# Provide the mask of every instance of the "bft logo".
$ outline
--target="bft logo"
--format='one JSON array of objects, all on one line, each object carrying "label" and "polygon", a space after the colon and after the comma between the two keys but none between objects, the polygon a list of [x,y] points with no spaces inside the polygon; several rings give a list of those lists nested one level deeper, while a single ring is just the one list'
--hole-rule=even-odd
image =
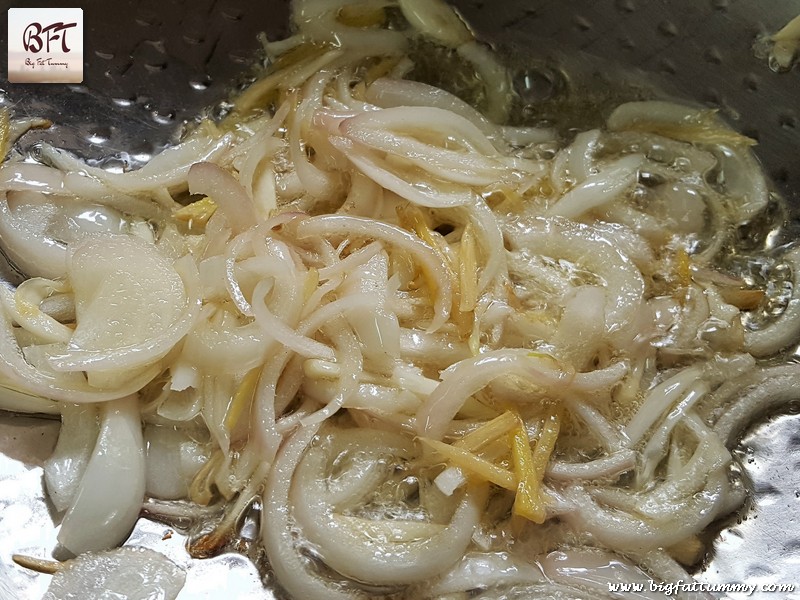
[{"label": "bft logo", "polygon": [[8,81],[14,83],[80,83],[83,79],[83,11],[79,8],[10,8],[8,12]]},{"label": "bft logo", "polygon": [[71,51],[67,44],[67,30],[78,26],[76,22],[70,23],[57,22],[44,27],[39,22],[35,22],[28,25],[23,34],[23,47],[27,52],[37,53],[45,49],[49,54],[51,42],[61,40],[61,49],[63,53],[68,53]]}]

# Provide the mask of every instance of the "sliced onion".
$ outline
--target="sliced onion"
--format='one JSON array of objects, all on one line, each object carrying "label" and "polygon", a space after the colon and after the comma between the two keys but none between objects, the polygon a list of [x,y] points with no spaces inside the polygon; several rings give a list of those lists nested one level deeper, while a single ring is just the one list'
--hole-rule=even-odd
[{"label": "sliced onion", "polygon": [[473,150],[485,156],[496,156],[498,152],[482,131],[469,120],[456,113],[434,107],[416,106],[399,106],[376,111],[365,112],[349,120],[352,126],[377,130],[387,130],[428,139],[435,138],[442,147],[457,145],[463,148]]},{"label": "sliced onion", "polygon": [[[307,133],[302,140],[301,135],[313,121],[314,110],[321,104],[321,97],[325,85],[333,74],[327,71],[322,71],[318,82],[309,81],[304,89],[306,96],[299,102],[291,118],[292,122],[288,134],[290,157],[294,165],[294,170],[300,182],[304,195],[321,202],[330,201],[338,197],[341,193],[342,184],[339,172],[323,168],[317,165],[323,160],[310,161],[308,154],[309,150],[312,146]],[[322,146],[315,147],[315,158],[319,159],[323,157]],[[316,90],[308,91],[310,83],[317,83]]]},{"label": "sliced onion", "polygon": [[100,410],[100,431],[92,454],[72,502],[64,517],[58,535],[58,542],[75,555],[89,551],[105,550],[117,546],[127,537],[137,520],[145,491],[145,452],[137,396],[130,396],[103,404]]},{"label": "sliced onion", "polygon": [[576,398],[568,398],[566,404],[572,414],[585,423],[588,428],[595,436],[601,444],[611,452],[616,453],[627,446],[627,439],[617,425],[612,423],[597,409],[590,405],[590,403]]},{"label": "sliced onion", "polygon": [[475,201],[459,210],[467,213],[469,219],[475,226],[478,234],[476,237],[481,250],[486,258],[484,266],[478,278],[478,294],[483,293],[494,281],[507,278],[507,260],[503,242],[503,234],[498,223],[491,210],[484,199],[476,196]]},{"label": "sliced onion", "polygon": [[319,358],[329,360],[334,360],[334,354],[330,347],[309,337],[299,335],[296,330],[286,324],[270,311],[263,299],[268,292],[268,285],[263,281],[258,283],[253,294],[255,299],[254,306],[257,321],[266,335],[270,336],[301,356],[309,358]]},{"label": "sliced onion", "polygon": [[57,169],[43,165],[24,162],[14,162],[10,161],[0,164],[0,191],[32,191],[42,193],[59,194],[65,192],[64,181],[64,173]]},{"label": "sliced onion", "polygon": [[578,531],[588,532],[599,542],[610,547],[631,551],[671,546],[701,531],[721,514],[722,496],[727,478],[726,473],[718,473],[710,476],[704,489],[687,498],[681,500],[681,510],[678,516],[655,521],[651,519],[644,520],[638,515],[600,505],[588,493],[578,488],[571,488],[567,495],[578,507],[575,512],[561,517],[566,520]]},{"label": "sliced onion", "polygon": [[596,207],[606,204],[631,189],[637,181],[638,171],[644,160],[643,154],[632,154],[619,159],[600,168],[597,173],[590,175],[558,200],[547,212],[547,216],[558,216],[575,219]]},{"label": "sliced onion", "polygon": [[430,330],[436,330],[448,320],[452,298],[452,290],[447,269],[438,253],[416,237],[404,230],[394,226],[368,219],[343,215],[329,215],[302,220],[297,227],[297,235],[301,238],[317,235],[350,236],[356,235],[383,241],[396,246],[412,254],[432,276],[436,283],[436,289],[432,290],[436,297],[434,301],[435,316],[430,326]]},{"label": "sliced onion", "polygon": [[374,309],[366,311],[361,309],[348,312],[347,318],[362,344],[364,356],[382,370],[389,368],[393,360],[398,357],[400,346],[400,334],[397,316],[388,309],[388,293],[389,265],[388,256],[382,252],[373,256],[365,263],[357,266],[351,270],[340,288],[344,294],[361,294],[373,300]]},{"label": "sliced onion", "polygon": [[192,432],[165,425],[150,425],[145,428],[144,439],[146,451],[146,492],[149,497],[165,500],[174,500],[188,498],[190,483],[209,458],[207,449],[196,440]]},{"label": "sliced onion", "polygon": [[[41,145],[42,156],[49,162],[60,169],[89,175],[102,182],[112,189],[131,193],[148,191],[153,192],[159,189],[185,187],[188,173],[193,164],[202,161],[212,161],[226,150],[232,140],[232,134],[226,134],[219,138],[213,138],[197,135],[161,152],[140,169],[124,173],[113,173],[98,167],[92,167],[63,151],[46,144]],[[153,198],[163,198],[159,194],[154,194]],[[173,204],[170,199],[169,206]]]},{"label": "sliced onion", "polygon": [[472,190],[455,184],[448,184],[431,181],[420,181],[414,184],[409,183],[405,177],[385,161],[362,147],[344,138],[331,137],[330,142],[348,158],[358,170],[384,188],[391,191],[415,204],[422,206],[440,208],[461,206],[472,201],[475,195]]},{"label": "sliced onion", "polygon": [[[89,383],[103,388],[116,379],[116,373],[123,369],[135,371],[146,367],[165,355],[189,330],[199,307],[194,263],[189,259],[174,265],[151,245],[131,236],[90,236],[70,250],[69,274],[75,297],[77,325],[64,355],[51,359],[53,369],[67,371],[83,370],[89,372]],[[184,277],[174,267],[183,265]]]},{"label": "sliced onion", "polygon": [[755,356],[764,357],[773,354],[797,341],[800,336],[800,245],[786,253],[783,258],[790,265],[792,274],[792,295],[786,308],[778,318],[762,329],[745,331],[745,349]]},{"label": "sliced onion", "polygon": [[100,402],[121,398],[139,390],[160,372],[159,366],[148,368],[121,383],[115,389],[103,390],[90,386],[82,375],[73,378],[74,373],[59,373],[49,369],[49,365],[43,364],[36,366],[30,363],[21,349],[15,336],[13,325],[7,310],[1,306],[13,301],[13,293],[6,286],[0,286],[0,296],[3,300],[0,304],[0,372],[6,380],[5,385],[38,396],[75,403]]},{"label": "sliced onion", "polygon": [[35,414],[60,415],[61,408],[58,402],[22,391],[7,382],[4,383],[0,377],[0,409],[16,413]]},{"label": "sliced onion", "polygon": [[645,288],[642,276],[627,255],[622,253],[601,231],[597,231],[591,226],[577,224],[558,218],[534,219],[530,222],[518,222],[506,230],[506,235],[511,239],[514,249],[523,248],[533,253],[573,261],[604,278],[608,291],[605,309],[606,332],[610,334],[622,331],[632,324],[641,305]]},{"label": "sliced onion", "polygon": [[98,409],[94,404],[76,405],[64,403],[61,408],[61,418],[62,422],[57,443],[53,453],[44,464],[44,474],[48,496],[58,512],[63,512],[71,505],[79,486],[99,433]]},{"label": "sliced onion", "polygon": [[496,55],[489,46],[476,40],[461,45],[457,50],[458,55],[470,62],[483,83],[486,96],[486,113],[489,118],[496,123],[503,123],[507,121],[513,95],[509,72],[499,61]]},{"label": "sliced onion", "polygon": [[648,481],[652,478],[658,464],[666,454],[670,436],[673,430],[686,416],[688,412],[692,410],[695,404],[709,392],[709,386],[704,380],[691,385],[683,396],[666,416],[658,428],[653,432],[645,445],[640,458],[642,465],[637,475],[639,481]]},{"label": "sliced onion", "polygon": [[598,145],[601,131],[597,129],[579,133],[571,145],[565,152],[568,156],[566,177],[571,180],[577,183],[581,183],[591,176],[596,160],[595,155],[598,150]]},{"label": "sliced onion", "polygon": [[467,26],[452,7],[442,0],[399,0],[399,5],[405,17],[413,27],[423,34],[432,38],[446,46],[456,48],[467,42],[471,41],[473,37]]},{"label": "sliced onion", "polygon": [[448,366],[453,363],[469,357],[470,351],[466,344],[462,344],[452,340],[449,336],[442,334],[429,334],[420,330],[401,328],[400,333],[400,340],[401,356],[417,361],[422,360],[431,364]]},{"label": "sliced onion", "polygon": [[186,575],[185,571],[163,555],[153,550],[141,547],[124,547],[112,551],[83,554],[79,557],[65,562],[54,576],[42,600],[75,600],[93,598],[113,598],[117,600],[175,600],[184,585]]},{"label": "sliced onion", "polygon": [[695,383],[702,378],[702,370],[697,365],[685,369],[649,390],[645,398],[634,417],[630,420],[625,429],[625,434],[631,446],[636,444],[669,407]]},{"label": "sliced onion", "polygon": [[[355,579],[380,585],[393,584],[406,584],[430,579],[456,562],[468,545],[479,519],[485,495],[476,489],[468,489],[448,525],[435,527],[431,531],[417,526],[424,524],[412,522],[406,528],[406,522],[399,519],[388,522],[386,528],[369,532],[369,521],[356,520],[354,524],[338,518],[333,506],[326,497],[326,463],[336,457],[326,457],[324,448],[312,447],[306,453],[296,470],[292,493],[293,511],[307,536],[319,550],[323,561],[338,572]],[[374,453],[386,451],[387,447],[392,449],[392,455],[398,455],[399,449],[394,447],[390,436],[384,434],[378,438],[377,448],[363,450]]]},{"label": "sliced onion", "polygon": [[14,303],[5,306],[16,323],[36,336],[37,340],[43,343],[61,343],[66,344],[72,336],[73,330],[45,312],[41,308],[43,301],[51,295],[64,294],[70,291],[68,286],[63,282],[37,278],[32,278],[21,283],[17,288],[14,298]]},{"label": "sliced onion", "polygon": [[66,274],[66,244],[77,241],[87,234],[98,233],[124,233],[135,228],[134,222],[113,208],[72,198],[53,197],[34,191],[9,192],[0,198],[0,244],[12,262],[29,276],[42,276],[50,278],[63,278]]},{"label": "sliced onion", "polygon": [[349,138],[372,149],[396,155],[434,176],[457,183],[468,185],[487,185],[498,182],[504,177],[505,166],[500,162],[476,153],[448,149],[424,143],[410,136],[397,134],[390,131],[358,126],[358,116],[341,121],[339,128],[340,132]]},{"label": "sliced onion", "polygon": [[565,306],[555,335],[552,340],[558,354],[563,358],[570,361],[577,370],[583,371],[590,365],[600,348],[605,319],[604,310],[606,303],[606,293],[602,288],[595,286],[582,286],[575,289],[564,301]]},{"label": "sliced onion", "polygon": [[458,564],[431,585],[425,585],[416,597],[435,598],[484,589],[499,589],[503,587],[546,582],[547,580],[538,565],[529,563],[514,555],[504,552],[470,552],[465,554]]},{"label": "sliced onion", "polygon": [[415,418],[417,431],[424,436],[439,439],[443,436],[448,425],[467,399],[484,387],[495,378],[513,374],[546,387],[566,388],[575,375],[560,369],[558,363],[550,357],[541,357],[522,349],[506,349],[486,353],[477,357],[461,361],[443,372],[442,381],[428,398],[417,413]]},{"label": "sliced onion", "polygon": [[[51,220],[58,212],[58,208],[49,202],[38,192],[18,192],[16,211],[11,209],[5,194],[0,196],[0,244],[8,259],[28,276],[37,277],[55,278],[64,277],[66,270],[66,246],[45,233]],[[37,201],[25,203],[25,199]]]},{"label": "sliced onion", "polygon": [[405,106],[423,106],[435,108],[457,114],[469,121],[485,135],[495,142],[501,137],[497,126],[489,120],[473,107],[456,96],[440,88],[419,82],[407,80],[384,78],[379,78],[366,88],[366,94],[367,100],[381,107],[386,108]]},{"label": "sliced onion", "polygon": [[212,374],[235,373],[252,368],[262,363],[269,349],[270,340],[258,323],[252,322],[241,326],[231,315],[220,318],[202,319],[187,336],[182,348],[182,358],[188,364]]},{"label": "sliced onion", "polygon": [[234,233],[239,233],[248,229],[258,222],[257,212],[254,202],[239,182],[229,173],[213,163],[205,162],[198,162],[189,167],[187,179],[190,193],[195,194],[204,194],[212,198],[226,218]]},{"label": "sliced onion", "polygon": [[343,50],[348,50],[366,56],[395,56],[405,54],[408,44],[408,37],[402,32],[389,30],[384,28],[356,27],[350,27],[342,24],[334,18],[341,5],[334,7],[328,5],[318,17],[308,18],[313,13],[293,11],[295,15],[303,15],[300,35],[300,39],[306,41],[327,42]]},{"label": "sliced onion", "polygon": [[326,400],[324,407],[313,413],[302,418],[301,425],[307,425],[321,421],[328,418],[337,412],[358,390],[359,377],[363,369],[363,357],[359,347],[357,336],[343,319],[337,318],[326,324],[323,330],[329,338],[333,340],[337,350],[337,359],[340,369],[337,392]]},{"label": "sliced onion", "polygon": [[[637,600],[661,600],[664,596],[663,592],[651,589],[652,579],[645,572],[610,552],[591,548],[581,549],[575,547],[549,553],[539,561],[548,580],[565,585],[578,587],[596,594],[598,598],[617,597],[617,593],[612,595],[611,589],[614,584],[630,585],[630,592],[625,592],[625,597]],[[642,591],[635,591],[638,586],[642,586]]]},{"label": "sliced onion", "polygon": [[369,600],[370,594],[360,590],[325,581],[322,576],[310,570],[308,561],[302,557],[297,546],[296,538],[293,534],[289,503],[289,493],[293,473],[302,456],[305,449],[317,432],[319,424],[299,429],[290,437],[280,450],[267,479],[264,493],[261,534],[263,543],[272,568],[280,584],[294,597],[309,600]]},{"label": "sliced onion", "polygon": [[747,373],[726,383],[715,392],[713,401],[717,414],[714,429],[726,445],[733,447],[747,427],[754,423],[758,418],[766,416],[773,412],[781,410],[800,399],[800,367],[795,364],[765,368],[754,373]]},{"label": "sliced onion", "polygon": [[561,460],[551,461],[547,466],[546,474],[551,480],[562,481],[614,480],[620,475],[633,469],[636,464],[636,455],[634,451],[627,449],[623,449],[611,455],[582,463],[569,463]]}]

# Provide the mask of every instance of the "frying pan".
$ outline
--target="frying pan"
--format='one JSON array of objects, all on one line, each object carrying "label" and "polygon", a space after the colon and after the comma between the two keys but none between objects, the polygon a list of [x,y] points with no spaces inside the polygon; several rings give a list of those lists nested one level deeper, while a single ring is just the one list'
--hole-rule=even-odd
[{"label": "frying pan", "polygon": [[[795,210],[800,204],[800,67],[778,74],[753,47],[757,40],[781,27],[800,12],[800,0],[451,0],[479,36],[509,57],[515,87],[525,106],[519,117],[533,121],[558,117],[559,107],[576,106],[577,126],[587,127],[620,95],[655,95],[678,98],[715,109],[738,130],[759,142],[754,150],[778,192]],[[11,106],[16,115],[50,118],[55,124],[51,129],[27,133],[21,144],[25,150],[43,139],[108,168],[134,168],[180,137],[186,123],[207,112],[223,113],[232,89],[251,80],[258,65],[259,32],[274,40],[288,34],[289,1],[183,0],[168,2],[153,0],[84,0],[84,80],[82,84],[8,84],[5,63],[0,68],[0,106]],[[717,532],[714,549],[697,579],[710,582],[774,582],[800,585],[800,533],[794,534],[800,514],[800,417],[788,413],[753,428],[740,445],[745,473],[754,491],[752,506]],[[45,420],[4,416],[0,423],[0,561],[0,600],[13,593],[15,597],[40,597],[47,584],[47,576],[31,576],[9,565],[10,554],[24,546],[30,554],[45,555],[55,537],[41,489],[41,463],[54,444],[58,424]],[[231,555],[186,563],[182,537],[160,525],[142,519],[130,542],[151,546],[191,567],[181,600],[215,597],[215,591],[237,598],[268,598],[255,567],[243,557]],[[36,2],[37,6],[68,6],[76,3]],[[1,0],[2,19],[11,4]]]}]

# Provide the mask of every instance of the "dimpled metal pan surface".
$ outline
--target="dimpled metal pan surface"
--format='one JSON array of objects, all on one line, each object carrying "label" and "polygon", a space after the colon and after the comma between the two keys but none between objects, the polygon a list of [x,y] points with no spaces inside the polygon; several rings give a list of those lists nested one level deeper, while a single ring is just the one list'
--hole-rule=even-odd
[{"label": "dimpled metal pan surface", "polygon": [[[628,80],[664,95],[715,108],[737,129],[758,141],[755,151],[776,187],[797,213],[800,194],[800,67],[779,74],[753,52],[753,42],[800,14],[800,0],[452,0],[479,36],[513,58],[514,83],[529,116],[556,104],[563,94],[603,90]],[[16,115],[48,117],[57,124],[46,131],[31,132],[22,140],[23,149],[42,139],[68,149],[93,162],[112,168],[136,167],[180,137],[184,123],[209,110],[223,111],[231,90],[251,78],[262,31],[275,40],[288,34],[289,1],[205,0],[162,2],[151,0],[84,0],[84,82],[76,85],[8,84],[5,63],[0,66],[0,106],[12,107]],[[741,443],[743,463],[754,492],[752,507],[717,535],[714,549],[698,579],[712,583],[795,584],[798,593],[756,594],[749,597],[800,599],[800,420],[796,414],[774,416],[753,428]],[[5,415],[0,420],[0,600],[42,597],[49,577],[26,572],[9,562],[13,551],[46,557],[56,541],[52,515],[42,493],[42,464],[55,443],[59,424],[51,420]],[[187,583],[178,600],[215,598],[270,599],[255,566],[237,554],[199,561],[186,557],[183,537],[163,525],[141,519],[128,543],[153,547],[188,569]],[[76,3],[36,2],[37,6],[68,6]],[[5,21],[10,2],[3,0],[0,13]]]}]

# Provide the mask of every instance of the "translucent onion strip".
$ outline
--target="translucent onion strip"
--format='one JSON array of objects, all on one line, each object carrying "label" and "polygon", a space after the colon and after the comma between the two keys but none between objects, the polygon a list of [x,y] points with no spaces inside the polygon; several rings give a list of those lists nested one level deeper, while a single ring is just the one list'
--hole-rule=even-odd
[{"label": "translucent onion strip", "polygon": [[588,177],[564,195],[546,212],[547,216],[559,216],[574,219],[583,215],[594,208],[610,202],[618,196],[630,190],[637,181],[638,171],[643,162],[644,157],[638,153],[626,156],[600,168],[598,172]]},{"label": "translucent onion strip", "polygon": [[778,318],[762,329],[752,330],[745,330],[745,346],[748,351],[755,356],[760,357],[768,356],[786,347],[797,340],[800,335],[800,247],[796,247],[787,252],[783,258],[790,266],[792,274],[792,295],[786,308]]},{"label": "translucent onion strip", "polygon": [[266,280],[262,280],[256,285],[253,294],[255,300],[253,307],[256,319],[266,333],[301,356],[309,358],[317,358],[327,360],[334,360],[335,356],[330,347],[309,337],[300,335],[283,321],[271,312],[264,300],[273,285]]},{"label": "translucent onion strip", "polygon": [[605,307],[606,329],[609,334],[619,332],[631,325],[641,304],[645,286],[642,276],[629,257],[621,252],[602,232],[596,231],[590,226],[574,223],[559,218],[539,219],[528,222],[517,222],[508,232],[516,248],[524,249],[535,254],[574,261],[583,267],[603,277],[608,294]]},{"label": "translucent onion strip", "polygon": [[427,139],[440,139],[444,147],[449,140],[449,145],[477,152],[485,156],[497,156],[498,152],[481,130],[468,120],[453,112],[432,107],[402,106],[376,111],[365,112],[349,120],[347,126],[363,130],[371,129],[376,131],[387,130],[403,134],[423,136]]},{"label": "translucent onion strip", "polygon": [[379,78],[366,88],[366,100],[384,108],[403,106],[423,106],[435,108],[457,114],[469,121],[490,139],[499,137],[499,128],[473,107],[456,96],[440,88],[416,81],[385,78]]},{"label": "translucent onion strip", "polygon": [[435,283],[435,287],[432,291],[435,295],[434,306],[435,316],[430,325],[430,330],[436,330],[447,321],[452,301],[452,291],[447,268],[442,262],[436,251],[425,244],[418,238],[398,227],[359,217],[340,215],[328,215],[302,220],[297,226],[297,235],[301,238],[317,235],[336,236],[359,236],[383,241],[409,253],[420,262]]},{"label": "translucent onion strip", "polygon": [[582,463],[570,463],[560,460],[553,461],[547,466],[546,474],[549,479],[554,481],[601,480],[614,480],[620,475],[633,469],[636,464],[636,453],[631,450],[621,450],[611,455]]},{"label": "translucent onion strip", "polygon": [[535,583],[543,584],[546,580],[539,565],[527,563],[518,557],[506,552],[474,552],[466,553],[459,563],[431,585],[423,585],[415,597],[422,598],[434,598],[458,594],[468,594],[472,590],[485,588],[492,589]]},{"label": "translucent onion strip", "polygon": [[384,188],[420,206],[442,208],[461,206],[472,201],[474,194],[470,189],[465,189],[461,186],[436,182],[432,180],[415,184],[408,183],[407,178],[383,159],[379,158],[365,148],[345,138],[331,137],[330,143],[344,154],[358,170]]},{"label": "translucent onion strip", "polygon": [[[172,267],[165,263],[159,264],[154,255],[150,255],[152,261],[139,267],[139,272],[132,273],[130,269],[113,273],[105,272],[105,281],[99,283],[101,288],[113,276],[118,281],[128,277],[138,282],[139,297],[129,294],[150,316],[131,324],[124,337],[128,345],[106,348],[90,347],[102,343],[89,328],[80,328],[83,321],[98,318],[90,312],[96,309],[94,305],[103,294],[93,292],[84,298],[85,307],[79,307],[78,324],[65,354],[52,358],[51,363],[54,369],[65,371],[99,371],[124,368],[130,369],[146,365],[164,356],[191,328],[197,315],[200,304],[198,279],[194,263],[189,257],[179,260]],[[134,251],[142,261],[147,254],[138,242],[129,246],[128,242],[115,246],[107,240],[96,239],[79,247],[73,255],[74,268],[86,269],[85,260],[79,253],[85,253],[87,257],[99,250],[98,243],[106,254],[125,249]],[[147,290],[147,280],[142,269],[148,269],[151,283],[156,286]],[[166,320],[154,324],[152,319],[157,319],[157,306]],[[95,272],[103,267],[94,265]],[[129,315],[134,307],[128,307]],[[170,270],[174,276],[168,278]],[[115,261],[117,268],[121,264]]]},{"label": "translucent onion strip", "polygon": [[299,429],[291,435],[281,448],[268,476],[263,497],[263,507],[261,529],[261,538],[272,568],[281,584],[293,597],[309,600],[369,600],[370,596],[367,592],[327,581],[321,575],[310,570],[308,562],[300,553],[292,528],[292,520],[289,505],[289,495],[293,474],[307,446],[315,436],[319,425],[311,425]]},{"label": "translucent onion strip", "polygon": [[576,510],[565,518],[578,530],[586,531],[592,534],[598,541],[611,547],[628,550],[652,549],[671,546],[692,535],[700,532],[720,514],[719,508],[727,478],[726,474],[718,472],[712,475],[704,489],[681,501],[681,510],[679,516],[656,522],[642,520],[637,516],[624,511],[604,507],[594,501],[588,493],[577,487],[570,489],[568,497],[576,503]]},{"label": "translucent onion strip", "polygon": [[800,369],[797,364],[765,368],[752,374],[746,374],[723,385],[714,393],[713,404],[720,411],[713,428],[727,446],[733,445],[748,425],[752,424],[759,418],[784,408],[791,403],[800,399]]},{"label": "translucent onion strip", "polygon": [[37,278],[32,278],[21,283],[17,288],[14,298],[14,302],[6,307],[12,317],[17,324],[36,335],[42,343],[67,343],[71,338],[73,330],[42,311],[39,306],[45,298],[53,294],[67,292],[70,288],[63,282],[55,281]]},{"label": "translucent onion strip", "polygon": [[[305,532],[319,549],[326,564],[349,577],[378,584],[406,584],[428,579],[455,563],[467,547],[480,517],[484,495],[475,489],[468,489],[448,525],[442,528],[435,528],[433,535],[400,542],[404,536],[400,535],[398,540],[373,538],[360,528],[349,528],[345,522],[338,522],[332,512],[334,508],[325,501],[324,452],[318,448],[310,448],[296,470],[292,495],[294,511]],[[391,523],[397,530],[402,529],[404,521],[398,520]]]},{"label": "translucent onion strip", "polygon": [[533,353],[523,349],[506,349],[484,353],[474,358],[461,361],[442,373],[441,382],[430,395],[415,416],[416,428],[421,435],[437,439],[443,436],[449,423],[461,408],[468,398],[483,388],[496,378],[514,375],[556,393],[560,394],[571,387],[587,389],[604,386],[620,379],[627,372],[623,364],[609,370],[610,381],[606,381],[591,374],[577,374],[573,371],[568,370],[551,356]]},{"label": "translucent onion strip", "polygon": [[77,554],[88,551],[109,549],[123,542],[136,522],[145,492],[145,466],[144,447],[137,396],[130,396],[101,405],[100,430],[95,446],[72,503],[62,522],[58,537],[59,543],[71,552]]},{"label": "translucent onion strip", "polygon": [[225,216],[234,233],[239,233],[252,227],[258,220],[255,204],[240,183],[232,175],[213,163],[205,162],[195,162],[188,171],[187,179],[190,193],[195,194],[203,194],[211,197]]},{"label": "translucent onion strip", "polygon": [[[14,335],[13,324],[6,310],[0,311],[0,372],[12,386],[50,399],[76,403],[101,402],[124,397],[139,390],[159,373],[160,369],[156,367],[149,368],[137,374],[131,379],[111,390],[99,390],[89,385],[83,376],[76,378],[50,371],[40,370],[26,360]],[[0,286],[0,293],[5,299],[13,294],[6,286]]]},{"label": "translucent onion strip", "polygon": [[[61,278],[66,274],[66,245],[43,233],[48,220],[25,218],[11,208],[8,198],[9,194],[0,194],[0,242],[6,257],[29,277]],[[33,203],[23,201],[36,199],[38,206],[36,212],[41,217],[43,212],[52,215],[58,211],[46,203],[46,197],[38,192],[25,191],[27,192],[14,192],[20,200],[30,207]],[[24,213],[29,211],[19,211]]]},{"label": "translucent onion strip", "polygon": [[[92,167],[64,152],[46,144],[41,145],[42,156],[55,166],[67,172],[72,171],[90,176],[102,182],[111,189],[131,193],[155,190],[159,188],[180,187],[186,185],[186,176],[193,164],[204,161],[212,161],[226,150],[232,141],[232,135],[226,134],[219,138],[213,138],[197,135],[161,152],[140,169],[124,173],[113,173],[97,167]],[[173,208],[174,202],[166,203],[168,208]],[[164,196],[154,195],[160,199]]]},{"label": "translucent onion strip", "polygon": [[99,433],[99,423],[97,406],[90,404],[81,405],[63,404],[61,411],[61,426],[57,443],[52,455],[44,464],[44,474],[48,495],[57,511],[62,512],[68,509],[76,494]]},{"label": "translucent onion strip", "polygon": [[454,182],[469,185],[488,185],[496,182],[504,176],[505,167],[501,163],[477,153],[447,149],[430,144],[426,144],[410,136],[398,134],[393,132],[360,125],[363,114],[342,121],[339,127],[340,132],[349,138],[375,150],[398,155],[431,174]]}]

